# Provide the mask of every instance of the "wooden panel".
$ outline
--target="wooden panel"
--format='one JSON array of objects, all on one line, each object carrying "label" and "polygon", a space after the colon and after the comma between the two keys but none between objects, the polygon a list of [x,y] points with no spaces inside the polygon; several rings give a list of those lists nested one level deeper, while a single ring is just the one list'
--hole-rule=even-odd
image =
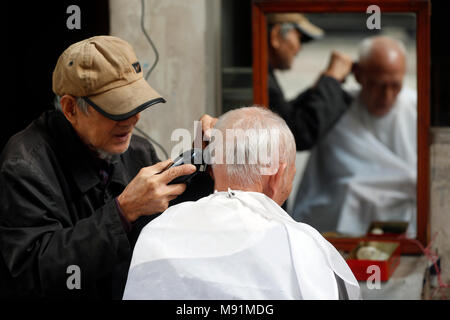
[{"label": "wooden panel", "polygon": [[252,20],[253,42],[253,84],[254,104],[261,105],[268,108],[267,76],[268,64],[267,41],[267,29],[264,14],[259,6],[253,5],[252,8]]}]

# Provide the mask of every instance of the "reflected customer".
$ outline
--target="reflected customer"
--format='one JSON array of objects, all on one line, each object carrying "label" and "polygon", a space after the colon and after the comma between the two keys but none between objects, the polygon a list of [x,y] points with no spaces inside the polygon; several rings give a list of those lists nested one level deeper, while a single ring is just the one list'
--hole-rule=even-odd
[{"label": "reflected customer", "polygon": [[296,220],[310,224],[322,232],[338,232],[353,235],[365,234],[372,221],[404,221],[409,223],[408,236],[414,237],[416,232],[417,130],[417,92],[402,86],[406,70],[406,51],[402,43],[389,37],[380,36],[365,39],[360,45],[359,62],[355,69],[355,77],[362,88],[348,94],[354,97],[349,110],[312,152],[297,194],[293,215]]}]

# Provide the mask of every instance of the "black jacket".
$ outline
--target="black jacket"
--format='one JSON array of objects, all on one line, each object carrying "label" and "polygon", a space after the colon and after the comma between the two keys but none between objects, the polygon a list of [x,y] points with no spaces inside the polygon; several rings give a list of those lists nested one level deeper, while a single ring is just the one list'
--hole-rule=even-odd
[{"label": "black jacket", "polygon": [[[121,299],[133,248],[142,227],[156,216],[141,217],[133,225],[131,231],[126,231],[114,198],[119,195],[141,168],[154,164],[159,160],[152,145],[142,138],[133,136],[128,150],[108,163],[97,160],[83,143],[60,111],[47,111],[23,131],[10,138],[0,157],[0,297],[92,298]],[[183,196],[184,200],[195,200],[210,193],[213,187],[210,177],[199,182],[196,188],[201,187],[203,191],[199,192],[190,188]],[[72,264],[80,268],[81,289],[68,290],[67,281],[74,272],[69,268]],[[109,174],[109,181],[103,181],[98,171],[103,167]]]},{"label": "black jacket", "polygon": [[301,151],[310,149],[330,130],[340,117],[348,108],[351,102],[351,97],[341,88],[341,84],[334,78],[326,76],[322,76],[314,87],[305,91],[291,101],[286,101],[282,91],[277,81],[272,69],[269,69],[268,83],[269,99],[269,105],[271,109],[279,114],[284,119],[294,135],[296,143],[297,150]]}]

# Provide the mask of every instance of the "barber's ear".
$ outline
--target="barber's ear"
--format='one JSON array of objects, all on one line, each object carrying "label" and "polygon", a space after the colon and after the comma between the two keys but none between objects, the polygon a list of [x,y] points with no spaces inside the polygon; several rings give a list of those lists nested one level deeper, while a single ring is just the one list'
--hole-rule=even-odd
[{"label": "barber's ear", "polygon": [[280,194],[283,190],[283,186],[285,182],[285,173],[287,168],[287,164],[285,163],[280,163],[278,170],[275,174],[270,176],[268,180],[268,187],[267,194],[270,198],[276,202],[280,202],[278,200]]},{"label": "barber's ear", "polygon": [[76,123],[77,118],[76,117],[77,109],[77,105],[76,100],[73,96],[69,95],[65,95],[61,97],[60,102],[62,109],[62,111],[65,116],[67,120],[73,124]]},{"label": "barber's ear", "polygon": [[270,31],[270,35],[269,40],[270,38],[270,44],[272,48],[277,49],[280,47],[280,39],[281,35],[280,32],[281,28],[281,24],[278,23],[273,26]]}]

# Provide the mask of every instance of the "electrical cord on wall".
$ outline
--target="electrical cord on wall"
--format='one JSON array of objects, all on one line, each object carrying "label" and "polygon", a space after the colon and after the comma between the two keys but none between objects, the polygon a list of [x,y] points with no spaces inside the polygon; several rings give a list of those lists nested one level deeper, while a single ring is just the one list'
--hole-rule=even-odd
[{"label": "electrical cord on wall", "polygon": [[438,285],[431,293],[431,298],[433,298],[436,292],[440,291],[441,293],[442,299],[447,300],[445,293],[442,289],[446,288],[450,288],[450,283],[444,283],[441,277],[441,272],[440,268],[437,263],[439,259],[438,254],[432,250],[432,246],[439,232],[435,232],[432,237],[428,245],[424,247],[421,242],[415,239],[406,238],[405,236],[401,238],[418,246],[423,253],[427,259],[431,263],[434,268],[437,277]]},{"label": "electrical cord on wall", "polygon": [[141,29],[152,48],[155,54],[155,60],[153,64],[149,70],[147,72],[144,79],[148,80],[148,78],[151,73],[155,67],[159,60],[159,54],[156,47],[150,37],[147,33],[144,26],[145,5],[145,0],[141,0],[141,19],[140,23]]},{"label": "electrical cord on wall", "polygon": [[[145,80],[148,81],[148,78],[153,70],[156,66],[159,60],[159,55],[156,47],[150,37],[147,33],[144,26],[145,4],[145,0],[141,0],[141,18],[140,23],[141,29],[152,48],[155,54],[155,60],[151,67],[147,72],[145,76]],[[167,152],[161,144],[160,144],[148,135],[141,129],[135,125],[135,129],[139,132],[147,139],[158,147],[163,153],[167,160],[169,156]]]},{"label": "electrical cord on wall", "polygon": [[164,154],[167,160],[169,157],[169,156],[165,149],[159,143],[153,139],[148,135],[141,129],[136,126],[135,126],[134,130],[135,129],[142,134],[145,138],[149,140],[154,144],[160,148]]}]

